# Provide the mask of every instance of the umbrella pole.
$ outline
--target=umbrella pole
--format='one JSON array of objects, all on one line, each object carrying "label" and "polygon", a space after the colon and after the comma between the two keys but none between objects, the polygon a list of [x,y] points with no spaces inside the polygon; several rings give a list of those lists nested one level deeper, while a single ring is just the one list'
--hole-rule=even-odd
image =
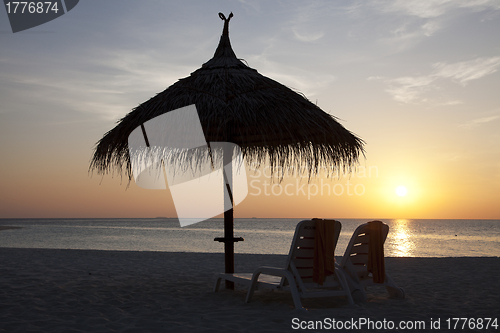
[{"label": "umbrella pole", "polygon": [[[228,196],[230,202],[223,204],[232,208],[224,212],[224,236],[225,240],[224,244],[225,252],[225,273],[234,273],[234,226],[233,195],[231,190],[232,184],[232,149],[225,149],[223,152],[224,178],[226,188],[229,195]],[[226,289],[234,290],[234,282],[226,280]],[[227,200],[226,195],[224,200]]]},{"label": "umbrella pole", "polygon": [[[225,273],[230,273],[230,274],[234,273],[234,242],[229,240],[229,238],[233,238],[233,209],[224,212],[224,236],[227,240],[224,245],[225,249]],[[226,289],[234,290],[234,282],[226,280]]]}]

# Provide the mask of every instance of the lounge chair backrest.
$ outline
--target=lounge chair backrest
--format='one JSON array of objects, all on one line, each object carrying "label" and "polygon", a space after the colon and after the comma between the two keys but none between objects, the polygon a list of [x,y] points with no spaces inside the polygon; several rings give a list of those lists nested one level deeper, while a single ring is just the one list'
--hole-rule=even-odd
[{"label": "lounge chair backrest", "polygon": [[[304,283],[313,283],[313,270],[314,250],[316,227],[316,219],[311,220],[306,220],[299,222],[296,228],[286,265],[287,269],[291,271],[294,276],[300,276],[301,281],[297,281],[300,287]],[[341,222],[333,220],[328,220],[328,222],[335,223],[335,230],[334,241],[336,246],[341,229]]]},{"label": "lounge chair backrest", "polygon": [[[357,273],[359,278],[362,278],[368,275],[367,267],[368,259],[369,239],[370,227],[369,222],[361,225],[355,230],[342,259],[340,266],[344,267],[352,265]],[[385,242],[389,231],[389,226],[383,222],[382,229],[383,242]]]}]

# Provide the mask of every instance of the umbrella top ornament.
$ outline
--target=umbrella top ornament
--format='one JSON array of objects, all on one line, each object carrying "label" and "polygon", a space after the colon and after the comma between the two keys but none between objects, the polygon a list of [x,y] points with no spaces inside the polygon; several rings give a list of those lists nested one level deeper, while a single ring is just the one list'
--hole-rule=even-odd
[{"label": "umbrella top ornament", "polygon": [[237,58],[231,46],[229,38],[229,21],[233,16],[232,12],[227,18],[220,12],[219,16],[224,22],[223,32],[218,46],[213,57],[190,75],[179,80],[165,90],[135,108],[118,122],[115,128],[106,133],[96,145],[89,169],[104,174],[116,169],[120,174],[125,170],[130,180],[132,176],[131,163],[128,147],[128,137],[132,131],[146,122],[167,112],[194,104],[207,142],[231,142],[239,146],[247,162],[258,166],[266,162],[270,164],[271,169],[293,170],[297,173],[307,173],[310,177],[322,170],[348,170],[356,164],[360,155],[364,153],[362,140],[339,124],[335,117],[323,111],[304,96],[277,82],[260,74]]}]

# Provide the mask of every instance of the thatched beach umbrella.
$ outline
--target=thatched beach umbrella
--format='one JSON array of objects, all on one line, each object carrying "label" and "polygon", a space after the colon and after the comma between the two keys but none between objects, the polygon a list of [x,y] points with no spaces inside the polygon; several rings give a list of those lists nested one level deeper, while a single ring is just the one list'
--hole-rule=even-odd
[{"label": "thatched beach umbrella", "polygon": [[[134,109],[118,122],[117,126],[104,135],[96,146],[90,168],[104,174],[111,170],[126,171],[131,180],[132,174],[127,139],[132,131],[149,120],[170,111],[195,104],[205,137],[207,142],[232,142],[239,146],[247,162],[259,165],[266,162],[270,164],[272,170],[278,167],[286,169],[303,170],[310,176],[318,173],[321,168],[334,169],[348,169],[357,162],[359,155],[363,153],[363,141],[339,124],[334,117],[326,113],[302,95],[283,85],[258,73],[237,58],[230,44],[228,28],[232,13],[227,18],[220,12],[219,17],[224,21],[223,32],[218,46],[213,57],[200,68]],[[238,240],[233,237],[233,209],[224,213],[225,237],[218,240],[225,242],[226,264],[226,273],[234,273],[234,242]]]}]

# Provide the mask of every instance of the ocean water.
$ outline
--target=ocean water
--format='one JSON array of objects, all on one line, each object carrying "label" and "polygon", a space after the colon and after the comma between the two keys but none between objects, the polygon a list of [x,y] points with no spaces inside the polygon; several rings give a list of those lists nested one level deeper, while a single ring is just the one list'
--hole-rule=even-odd
[{"label": "ocean water", "polygon": [[[21,228],[0,231],[0,247],[76,249],[188,252],[223,252],[223,244],[212,239],[223,236],[223,219],[211,219],[182,229],[176,219],[157,219],[0,219],[0,226],[12,226]],[[397,219],[383,221],[389,225],[390,229],[385,245],[385,255],[395,257],[427,257],[500,256],[500,220],[442,220]],[[296,224],[302,219],[262,219],[235,219],[234,228],[236,237],[243,237],[246,241],[235,243],[235,253],[272,254],[287,254]],[[336,252],[337,256],[343,254],[353,232],[357,226],[368,221],[367,219],[339,219],[342,223],[342,229]]]}]

